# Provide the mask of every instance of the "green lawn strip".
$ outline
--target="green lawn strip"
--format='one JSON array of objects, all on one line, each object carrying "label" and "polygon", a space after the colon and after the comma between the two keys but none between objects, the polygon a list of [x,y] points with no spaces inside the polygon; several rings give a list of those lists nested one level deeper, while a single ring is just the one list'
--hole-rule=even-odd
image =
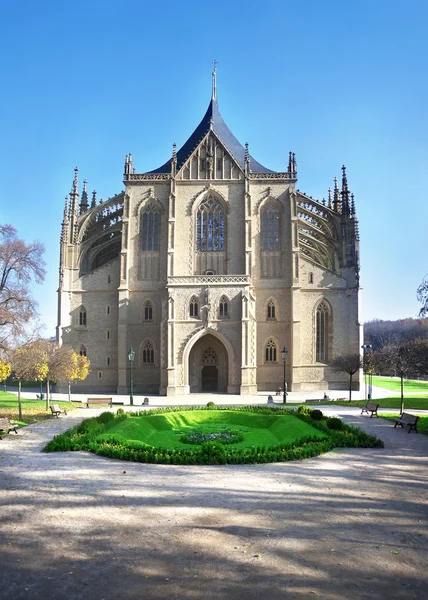
[{"label": "green lawn strip", "polygon": [[[339,447],[383,447],[382,441],[359,430],[346,425],[338,419],[325,419],[316,421],[310,417],[310,411],[305,407],[304,412],[286,411],[279,412],[275,409],[254,406],[250,407],[224,407],[213,410],[202,408],[182,407],[127,413],[120,409],[116,415],[107,412],[83,422],[76,427],[55,438],[45,446],[45,451],[87,450],[104,456],[137,462],[172,464],[229,464],[279,462],[313,457]],[[231,430],[245,431],[244,442],[225,445],[218,441],[211,441],[200,444],[187,444],[180,441],[180,437],[184,431],[218,431],[226,426]],[[340,430],[329,429],[335,424]]]},{"label": "green lawn strip", "polygon": [[[419,410],[428,410],[428,397],[419,396],[411,397],[404,396],[404,402],[405,408]],[[378,403],[380,408],[400,408],[400,397],[393,396],[395,397],[391,397],[376,399],[372,399],[371,402]],[[367,404],[367,400],[360,400],[356,401],[323,401],[321,405],[333,405],[353,407],[363,407]]]},{"label": "green lawn strip", "polygon": [[[418,415],[419,419],[417,423],[417,428],[418,432],[428,435],[428,415]],[[379,416],[385,419],[392,421],[400,417],[400,413],[379,413]],[[413,434],[413,432],[410,433]]]},{"label": "green lawn strip", "polygon": [[[0,417],[8,417],[13,423],[20,427],[36,422],[42,421],[52,417],[51,412],[46,412],[46,400],[36,400],[21,398],[22,408],[22,421],[18,421],[18,400],[16,395],[8,392],[0,392]],[[68,412],[80,407],[80,403],[72,403],[53,400],[50,404],[58,404]]]},{"label": "green lawn strip", "polygon": [[[377,376],[373,376],[373,385],[381,388],[400,393],[401,389],[401,382],[400,378],[383,377]],[[426,382],[415,380],[404,380],[404,393],[421,392],[428,392],[428,382]]]}]

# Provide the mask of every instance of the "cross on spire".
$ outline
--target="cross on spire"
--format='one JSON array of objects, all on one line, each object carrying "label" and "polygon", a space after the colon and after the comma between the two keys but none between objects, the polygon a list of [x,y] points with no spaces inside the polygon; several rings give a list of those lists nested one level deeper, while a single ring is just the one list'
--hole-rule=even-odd
[{"label": "cross on spire", "polygon": [[211,62],[214,65],[212,73],[212,100],[216,100],[217,99],[216,84],[216,65],[219,63],[215,60]]}]

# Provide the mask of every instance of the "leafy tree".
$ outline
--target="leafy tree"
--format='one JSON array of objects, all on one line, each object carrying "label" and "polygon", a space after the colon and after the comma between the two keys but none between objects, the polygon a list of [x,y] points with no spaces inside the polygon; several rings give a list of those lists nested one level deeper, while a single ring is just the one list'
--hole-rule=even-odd
[{"label": "leafy tree", "polygon": [[363,366],[363,360],[360,354],[348,354],[346,355],[338,356],[330,362],[330,365],[333,370],[338,371],[345,372],[349,374],[349,402],[352,398],[352,383],[353,377]]},{"label": "leafy tree", "polygon": [[2,381],[6,382],[6,380],[9,376],[11,372],[11,368],[10,363],[4,360],[0,360],[0,381]]},{"label": "leafy tree", "polygon": [[23,380],[42,380],[46,378],[48,371],[47,363],[46,361],[47,357],[42,344],[38,342],[33,342],[22,346],[14,350],[11,357],[11,364],[14,374],[18,381],[18,403],[19,419],[22,420],[21,384]]},{"label": "leafy tree", "polygon": [[16,229],[9,225],[0,225],[0,348],[7,348],[11,339],[17,340],[24,332],[27,326],[37,315],[36,304],[32,297],[30,288],[33,281],[40,283],[45,279],[45,263],[43,259],[44,247],[40,242],[33,242],[29,244],[18,238]]},{"label": "leafy tree", "polygon": [[392,321],[375,319],[364,324],[364,339],[365,343],[371,344],[374,351],[379,350],[386,346],[396,345],[417,339],[428,339],[428,319],[421,318],[417,319],[409,318]]}]

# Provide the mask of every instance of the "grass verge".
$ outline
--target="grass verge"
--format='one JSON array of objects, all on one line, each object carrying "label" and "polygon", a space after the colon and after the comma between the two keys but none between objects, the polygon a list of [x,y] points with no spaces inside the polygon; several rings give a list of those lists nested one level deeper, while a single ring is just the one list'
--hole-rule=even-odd
[{"label": "grass verge", "polygon": [[[7,417],[16,425],[20,427],[36,422],[42,421],[52,417],[51,413],[46,410],[46,400],[36,400],[21,398],[22,408],[22,420],[18,421],[18,402],[17,395],[9,392],[0,392],[0,417]],[[68,412],[79,407],[80,403],[75,404],[67,402],[62,402],[54,400],[53,403],[58,404]]]},{"label": "grass verge", "polygon": [[[401,382],[400,378],[390,377],[373,376],[372,381],[373,381],[373,385],[381,388],[400,393],[401,389]],[[404,379],[404,393],[422,392],[426,392],[428,395],[428,382],[416,380],[410,380]]]},{"label": "grass verge", "polygon": [[[419,415],[419,419],[417,425],[417,431],[425,435],[428,435],[428,415]],[[379,413],[379,416],[383,418],[392,421],[396,421],[394,420],[400,417],[400,413]],[[414,432],[412,430],[411,434]]]},{"label": "grass verge", "polygon": [[[312,411],[305,406],[299,411],[284,410],[279,414],[277,409],[253,406],[233,408],[173,408],[127,413],[119,409],[116,415],[107,412],[83,422],[78,426],[53,439],[45,448],[45,452],[77,450],[87,450],[99,455],[134,462],[169,464],[232,464],[282,462],[313,457],[339,447],[383,447],[382,441],[344,423],[337,418],[325,418],[319,410]],[[224,445],[218,440],[189,445],[179,441],[184,429],[197,426],[199,430],[208,427],[210,419],[212,429],[220,430],[226,422],[229,428],[245,428],[256,430],[244,433],[244,442]],[[265,438],[259,437],[259,444],[255,445],[253,435],[260,436],[263,428],[265,432]],[[172,432],[174,443],[167,446],[167,432]],[[157,420],[152,417],[164,417]]]}]

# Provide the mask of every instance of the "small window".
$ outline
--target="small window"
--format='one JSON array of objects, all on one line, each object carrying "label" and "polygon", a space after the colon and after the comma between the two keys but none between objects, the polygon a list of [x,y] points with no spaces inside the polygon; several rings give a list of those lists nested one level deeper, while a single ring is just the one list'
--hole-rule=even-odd
[{"label": "small window", "polygon": [[269,302],[267,308],[267,319],[271,320],[275,320],[276,318],[276,308],[275,304],[272,300],[270,301]]},{"label": "small window", "polygon": [[271,339],[272,340],[269,340],[266,346],[265,353],[265,362],[276,362],[277,360],[277,350],[275,342]]},{"label": "small window", "polygon": [[219,314],[220,318],[224,318],[228,317],[228,311],[229,313],[228,304],[228,299],[224,296],[222,296],[220,300],[219,307]]},{"label": "small window", "polygon": [[204,159],[200,159],[200,168],[203,172],[206,168],[206,160]]},{"label": "small window", "polygon": [[108,284],[112,283],[111,282],[111,277],[112,276],[108,275]]},{"label": "small window", "polygon": [[149,340],[144,343],[142,350],[142,362],[145,364],[154,364],[155,360],[154,359],[154,348],[152,343]]},{"label": "small window", "polygon": [[87,326],[87,314],[86,310],[83,306],[80,308],[79,317],[79,325],[85,327]]},{"label": "small window", "polygon": [[106,336],[109,341],[110,337],[110,332],[111,331],[107,330],[106,335]]},{"label": "small window", "polygon": [[314,273],[310,272],[308,274],[308,283],[313,284],[314,279],[313,278],[313,274]]},{"label": "small window", "polygon": [[110,357],[107,357],[107,366],[110,366]]},{"label": "small window", "polygon": [[108,315],[110,314],[110,306],[107,306],[106,309],[107,316]]},{"label": "small window", "polygon": [[102,371],[98,371],[98,378],[102,378]]},{"label": "small window", "polygon": [[222,167],[222,159],[218,159],[217,162],[217,170],[220,171],[221,171]]},{"label": "small window", "polygon": [[153,318],[153,306],[151,302],[149,301],[147,301],[144,306],[144,320],[149,321],[151,321]]},{"label": "small window", "polygon": [[189,314],[191,318],[198,318],[199,314],[199,303],[197,298],[196,297],[192,297],[190,301],[189,310]]},{"label": "small window", "polygon": [[205,270],[205,275],[207,275],[211,276],[215,275],[215,271],[211,270],[207,270],[206,272]]},{"label": "small window", "polygon": [[80,348],[79,352],[80,356],[85,356],[86,358],[87,354],[87,350],[86,347],[82,344],[80,347]]}]

